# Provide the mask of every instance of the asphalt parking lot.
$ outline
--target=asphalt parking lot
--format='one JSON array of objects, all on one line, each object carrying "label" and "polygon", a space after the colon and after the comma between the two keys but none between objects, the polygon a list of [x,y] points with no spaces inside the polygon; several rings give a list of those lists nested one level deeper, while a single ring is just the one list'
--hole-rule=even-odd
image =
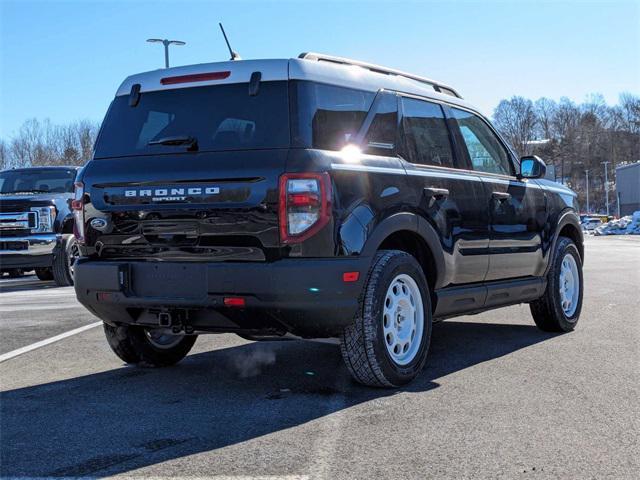
[{"label": "asphalt parking lot", "polygon": [[409,387],[395,391],[366,389],[351,383],[335,344],[303,341],[251,343],[232,335],[200,337],[192,353],[177,367],[153,370],[125,366],[111,353],[99,325],[15,357],[11,352],[97,321],[75,303],[72,288],[59,288],[30,278],[0,281],[0,475],[6,477],[203,476],[207,477],[372,478],[636,478],[640,469],[640,326],[640,237],[591,237],[586,240],[585,301],[578,330],[563,335],[540,332],[533,324],[527,306],[517,306],[436,324],[429,361],[422,375]]}]

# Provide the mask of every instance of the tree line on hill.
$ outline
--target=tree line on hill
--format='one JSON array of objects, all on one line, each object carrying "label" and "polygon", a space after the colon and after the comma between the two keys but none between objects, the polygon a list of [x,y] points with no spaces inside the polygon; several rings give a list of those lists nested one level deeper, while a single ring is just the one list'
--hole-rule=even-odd
[{"label": "tree line on hill", "polygon": [[[546,98],[541,98],[535,101],[517,96],[500,101],[494,112],[493,118],[495,126],[520,155],[537,154],[553,167],[555,179],[566,184],[578,192],[580,203],[584,206],[586,202],[586,171],[589,170],[589,186],[590,202],[593,211],[605,211],[605,175],[603,162],[607,162],[610,196],[610,209],[615,212],[615,166],[640,160],[640,97],[629,93],[625,93],[620,95],[618,106],[607,105],[602,95],[590,95],[581,105],[562,97],[559,102]],[[81,165],[90,159],[99,127],[98,123],[88,120],[77,121],[66,125],[57,125],[47,120],[30,119],[25,122],[10,139],[0,139],[0,169],[44,165]]]},{"label": "tree line on hill", "polygon": [[567,185],[578,193],[581,206],[586,210],[587,170],[589,181],[589,201],[592,212],[605,212],[605,164],[608,171],[610,212],[616,212],[615,166],[640,161],[640,97],[629,93],[620,94],[618,106],[607,105],[602,95],[591,95],[579,105],[564,97],[557,102],[545,97],[534,101],[520,97],[500,101],[494,112],[493,118],[495,126],[520,155],[538,154],[548,165],[553,166],[555,179]]},{"label": "tree line on hill", "polygon": [[99,123],[88,120],[82,120],[63,125],[55,125],[47,119],[42,121],[34,118],[26,121],[9,140],[0,139],[0,169],[16,168],[32,166],[55,165],[84,165],[92,156],[93,148],[99,128]]}]

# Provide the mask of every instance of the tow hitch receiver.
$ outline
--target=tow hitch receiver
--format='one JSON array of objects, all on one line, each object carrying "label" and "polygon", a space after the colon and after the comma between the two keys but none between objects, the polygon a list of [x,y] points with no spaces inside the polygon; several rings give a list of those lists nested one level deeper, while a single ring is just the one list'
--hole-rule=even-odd
[{"label": "tow hitch receiver", "polygon": [[164,327],[170,327],[172,323],[172,318],[170,313],[168,312],[162,312],[158,313],[158,322],[159,326]]}]

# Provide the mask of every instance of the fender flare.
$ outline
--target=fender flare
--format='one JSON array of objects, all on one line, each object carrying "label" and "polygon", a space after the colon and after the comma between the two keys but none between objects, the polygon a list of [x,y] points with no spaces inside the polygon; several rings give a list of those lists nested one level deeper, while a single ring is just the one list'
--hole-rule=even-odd
[{"label": "fender flare", "polygon": [[572,225],[577,230],[579,237],[579,244],[577,246],[583,266],[584,264],[584,240],[579,218],[573,209],[566,209],[560,214],[554,230],[553,238],[551,243],[549,259],[544,273],[545,277],[548,273],[555,260],[556,252],[556,246],[562,229],[568,225]]},{"label": "fender flare", "polygon": [[434,287],[439,289],[442,281],[446,275],[445,262],[443,250],[437,233],[433,227],[427,220],[420,216],[409,212],[400,212],[392,215],[386,218],[376,226],[370,236],[368,237],[362,250],[362,255],[370,257],[374,255],[386,238],[395,233],[402,231],[410,231],[420,236],[427,246],[431,253],[436,267]]}]

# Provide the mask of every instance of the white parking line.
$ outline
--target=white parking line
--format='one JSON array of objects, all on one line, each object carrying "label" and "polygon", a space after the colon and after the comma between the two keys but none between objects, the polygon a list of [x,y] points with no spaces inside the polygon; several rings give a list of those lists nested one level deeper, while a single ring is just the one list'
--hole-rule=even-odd
[{"label": "white parking line", "polygon": [[102,324],[102,320],[94,323],[80,327],[32,344],[12,351],[4,354],[0,355],[0,363],[25,353],[27,353],[36,349],[53,343],[66,338],[83,332]]}]

